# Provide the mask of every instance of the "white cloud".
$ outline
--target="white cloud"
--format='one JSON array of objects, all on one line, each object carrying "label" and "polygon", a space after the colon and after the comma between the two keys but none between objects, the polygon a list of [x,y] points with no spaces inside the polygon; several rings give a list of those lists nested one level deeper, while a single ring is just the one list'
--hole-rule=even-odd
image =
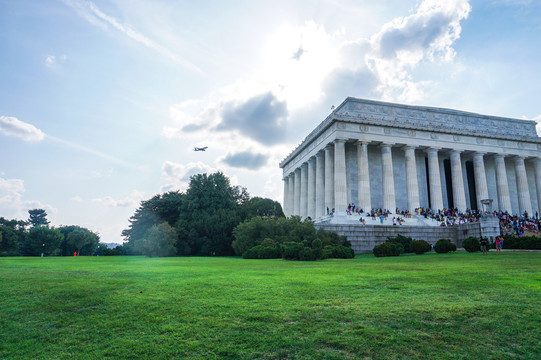
[{"label": "white cloud", "polygon": [[49,220],[57,214],[57,209],[49,205],[41,203],[42,202],[31,200],[25,200],[23,197],[25,190],[24,181],[21,179],[7,179],[0,177],[0,215],[9,219],[15,218],[25,220],[28,218],[28,210],[38,208],[46,210],[46,211],[49,216]]},{"label": "white cloud", "polygon": [[468,17],[471,7],[468,0],[457,0],[444,2],[436,0],[424,0],[418,7],[415,13],[405,17],[399,17],[384,25],[381,31],[370,38],[371,48],[367,58],[369,68],[379,77],[380,83],[379,89],[384,99],[391,100],[397,99],[401,101],[411,102],[421,100],[424,94],[422,89],[426,83],[413,81],[410,71],[422,61],[433,61],[451,62],[455,55],[455,50],[451,47],[460,36],[461,30],[460,22]]},{"label": "white cloud", "polygon": [[106,197],[92,199],[92,202],[104,205],[108,207],[132,207],[137,205],[145,198],[145,193],[137,190],[133,190],[129,195],[122,199],[116,200],[110,196],[104,196]]},{"label": "white cloud", "polygon": [[45,59],[45,65],[50,68],[52,68],[58,65],[59,64],[63,63],[66,61],[67,57],[66,55],[63,55],[59,57],[57,57],[54,55],[47,55]]},{"label": "white cloud", "polygon": [[210,173],[218,171],[207,164],[200,162],[191,162],[185,165],[176,163],[171,161],[165,161],[162,166],[162,181],[164,184],[160,190],[165,191],[179,190],[184,191],[188,186],[191,176],[201,173]]},{"label": "white cloud", "polygon": [[125,24],[121,24],[119,20],[102,12],[93,2],[80,0],[63,0],[64,3],[72,8],[82,17],[90,23],[104,30],[111,26],[131,39],[148,47],[176,62],[186,68],[201,74],[203,74],[202,70],[194,64],[176,54],[169,49],[161,45],[135,30],[130,26]]},{"label": "white cloud", "polygon": [[75,196],[70,199],[73,201],[79,203],[83,201],[83,198],[80,196]]},{"label": "white cloud", "polygon": [[21,121],[14,117],[0,116],[0,133],[10,136],[14,136],[19,138],[25,141],[40,141],[44,139],[45,135],[44,133],[33,125]]}]

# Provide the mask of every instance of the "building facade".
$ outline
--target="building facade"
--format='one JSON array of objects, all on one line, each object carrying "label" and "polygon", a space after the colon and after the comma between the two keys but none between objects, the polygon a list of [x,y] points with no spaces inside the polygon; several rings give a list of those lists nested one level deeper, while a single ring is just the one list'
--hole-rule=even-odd
[{"label": "building facade", "polygon": [[352,204],[366,211],[371,209],[408,210],[413,213],[419,207],[437,209],[451,208],[464,209],[482,209],[481,199],[493,199],[492,209],[506,211],[512,214],[541,214],[541,140],[537,135],[535,121],[489,116],[447,109],[404,105],[352,98],[348,98],[339,106],[303,140],[301,144],[279,164],[283,170],[284,192],[284,210],[287,216],[296,215],[318,219],[334,209],[337,215],[345,214],[348,205]]}]

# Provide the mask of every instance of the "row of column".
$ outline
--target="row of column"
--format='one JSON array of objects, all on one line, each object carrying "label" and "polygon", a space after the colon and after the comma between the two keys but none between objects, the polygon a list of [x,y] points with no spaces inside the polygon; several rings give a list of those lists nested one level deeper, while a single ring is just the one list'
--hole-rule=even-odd
[{"label": "row of column", "polygon": [[[299,215],[303,218],[319,218],[334,208],[336,214],[345,214],[347,206],[347,197],[345,139],[338,139],[326,146],[323,153],[319,152],[300,167],[284,179],[284,209],[287,215]],[[370,187],[370,179],[368,159],[368,143],[364,141],[357,141],[358,178],[358,207],[366,211],[372,209]],[[391,143],[381,143],[382,168],[383,207],[391,211],[395,211],[396,203]],[[415,146],[404,146],[406,175],[406,186],[408,209],[413,213],[416,208],[420,207]],[[437,210],[443,208],[443,199],[438,152],[439,148],[427,148],[430,197],[430,207]],[[467,209],[460,150],[451,150],[450,155],[453,199],[454,207],[460,210]],[[512,213],[504,154],[495,154],[495,161],[498,202],[500,210]],[[520,214],[527,212],[532,216],[532,209],[524,159],[524,157],[514,156]],[[484,161],[484,153],[476,152],[473,156],[475,187],[477,198],[477,208],[482,209],[481,200],[489,198]],[[541,159],[536,159],[535,163],[536,185],[538,204],[541,204]]]}]

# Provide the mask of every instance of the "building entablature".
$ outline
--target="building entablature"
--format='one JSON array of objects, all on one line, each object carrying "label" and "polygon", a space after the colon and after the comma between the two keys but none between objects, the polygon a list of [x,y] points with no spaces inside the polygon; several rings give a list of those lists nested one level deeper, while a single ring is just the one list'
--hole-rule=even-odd
[{"label": "building entablature", "polygon": [[407,146],[412,146],[419,150],[425,150],[429,148],[437,148],[441,154],[458,149],[465,157],[478,151],[487,155],[500,154],[507,157],[520,156],[527,160],[541,158],[541,143],[538,138],[519,141],[510,139],[504,139],[465,134],[453,134],[422,130],[418,130],[352,123],[348,122],[335,121],[316,138],[297,152],[295,157],[286,162],[281,164],[285,176],[313,156],[324,149],[326,145],[331,144],[337,139],[345,139],[349,144],[360,141],[365,142],[369,145],[377,145],[385,143],[392,143],[395,148]]},{"label": "building entablature", "polygon": [[401,138],[409,145],[431,146],[434,141],[441,147],[446,143],[450,149],[475,150],[479,147],[488,152],[501,152],[513,154],[514,149],[525,156],[538,156],[535,152],[541,150],[541,141],[536,132],[536,122],[531,120],[523,120],[483,115],[447,109],[403,105],[360,99],[348,98],[309,134],[299,146],[280,163],[280,167],[287,169],[289,162],[296,162],[297,157],[307,151],[309,152],[323,141],[332,142],[335,138],[344,137],[349,139],[373,141],[386,141],[377,137],[385,137]]}]

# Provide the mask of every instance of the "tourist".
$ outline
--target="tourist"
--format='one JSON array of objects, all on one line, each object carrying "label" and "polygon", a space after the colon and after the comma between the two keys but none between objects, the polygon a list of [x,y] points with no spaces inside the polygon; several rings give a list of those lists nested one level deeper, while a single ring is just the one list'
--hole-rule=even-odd
[{"label": "tourist", "polygon": [[495,240],[496,248],[497,255],[498,254],[500,254],[502,245],[502,239],[501,235],[499,236],[497,236]]},{"label": "tourist", "polygon": [[488,242],[486,238],[487,237],[481,237],[480,240],[480,247],[483,254],[484,255],[488,254],[487,245],[488,247]]}]

